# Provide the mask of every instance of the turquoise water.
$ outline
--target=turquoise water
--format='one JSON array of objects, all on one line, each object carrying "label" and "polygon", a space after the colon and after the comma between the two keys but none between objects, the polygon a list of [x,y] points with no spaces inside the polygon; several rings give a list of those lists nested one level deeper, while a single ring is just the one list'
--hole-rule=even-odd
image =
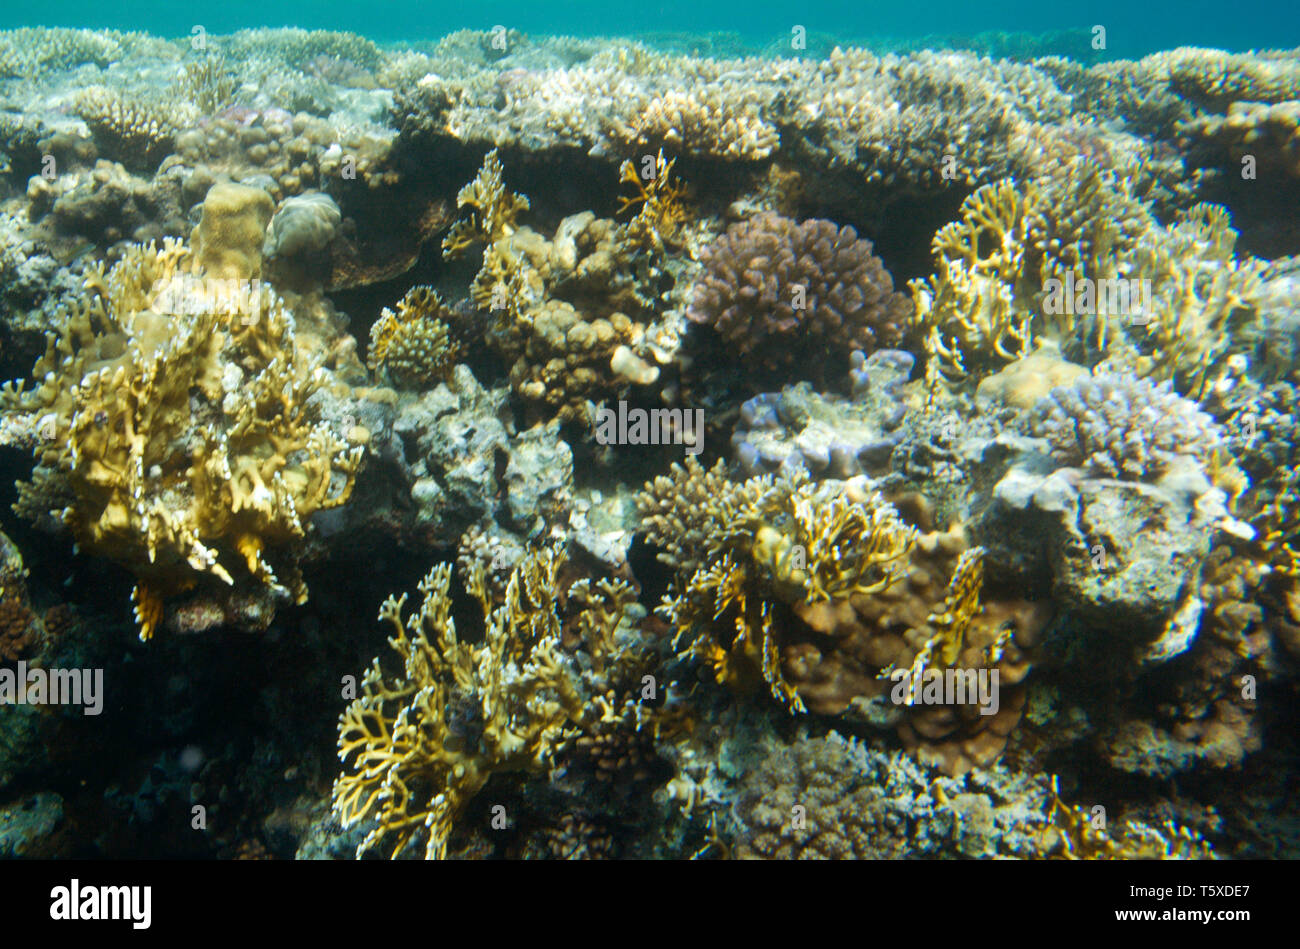
[{"label": "turquoise water", "polygon": [[1006,0],[980,5],[957,0],[923,3],[780,2],[773,0],[701,3],[687,0],[611,3],[594,0],[556,0],[543,4],[498,0],[470,4],[406,0],[390,3],[329,2],[308,4],[235,0],[198,7],[176,3],[80,1],[9,6],[0,12],[0,27],[53,26],[139,30],[170,36],[187,34],[196,23],[216,34],[266,25],[354,31],[378,40],[434,39],[459,28],[485,29],[499,23],[524,32],[580,35],[625,34],[647,31],[731,31],[758,43],[788,34],[792,24],[843,38],[917,37],[1001,31],[1036,32],[1106,25],[1111,53],[1129,56],[1181,45],[1201,45],[1238,50],[1300,46],[1300,5],[1286,0],[1226,4],[1212,0],[1163,0],[1141,3],[1106,0],[1064,3]]}]

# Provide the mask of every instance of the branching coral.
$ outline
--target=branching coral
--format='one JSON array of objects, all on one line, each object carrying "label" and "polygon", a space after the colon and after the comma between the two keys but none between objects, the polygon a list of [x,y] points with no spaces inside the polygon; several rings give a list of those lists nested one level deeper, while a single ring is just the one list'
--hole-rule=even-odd
[{"label": "branching coral", "polygon": [[[558,752],[596,721],[613,711],[607,704],[585,700],[576,668],[560,649],[564,623],[557,604],[563,555],[551,550],[533,550],[512,569],[501,606],[494,606],[481,563],[472,570],[467,586],[482,608],[485,633],[482,643],[470,643],[458,636],[449,590],[452,566],[444,564],[432,569],[419,586],[423,599],[420,609],[404,620],[405,595],[385,601],[378,617],[394,629],[388,643],[404,662],[401,676],[386,677],[377,657],[362,682],[362,693],[339,718],[339,756],[347,769],[334,784],[333,805],[345,828],[373,819],[374,825],[358,848],[358,856],[382,844],[392,857],[398,856],[419,833],[426,834],[425,859],[444,858],[456,822],[494,773],[549,771]],[[580,621],[592,641],[611,649],[629,597],[619,584],[582,588]]]},{"label": "branching coral", "polygon": [[1055,388],[1032,408],[1026,418],[1030,433],[1048,439],[1053,457],[1062,464],[1083,467],[1095,476],[1152,482],[1180,463],[1203,468],[1223,440],[1216,423],[1194,403],[1171,392],[1171,382],[1158,385],[1129,374],[1084,376],[1069,385]]},{"label": "branching coral", "polygon": [[801,359],[857,349],[868,352],[892,346],[901,340],[910,311],[905,296],[893,293],[893,282],[867,241],[859,239],[854,229],[815,219],[799,224],[773,213],[766,213],[733,226],[714,244],[702,252],[705,271],[697,284],[687,316],[694,322],[707,325],[741,355],[754,355],[773,364],[788,365]]},{"label": "branching coral", "polygon": [[613,136],[631,145],[667,145],[678,149],[689,144],[698,153],[734,160],[757,161],[767,157],[780,143],[779,131],[760,116],[757,97],[752,94],[723,96],[716,88],[704,87],[687,91],[672,90],[639,103],[637,112],[626,125],[617,126]]},{"label": "branching coral", "polygon": [[1048,812],[1050,824],[1042,833],[1042,855],[1064,859],[1110,860],[1115,859],[1217,859],[1210,845],[1187,829],[1169,821],[1160,830],[1138,821],[1123,821],[1117,829],[1108,825],[1084,807],[1065,804],[1059,797],[1057,778],[1052,777],[1052,798]]},{"label": "branching coral", "polygon": [[[1048,616],[1040,605],[1002,597],[983,602],[982,549],[968,547],[960,532],[920,534],[861,480],[795,485],[758,478],[739,486],[724,483],[721,469],[706,473],[698,465],[648,484],[637,500],[654,543],[665,548],[668,562],[686,567],[659,611],[676,631],[676,647],[710,664],[718,680],[742,691],[762,687],[793,712],[862,716],[874,724],[897,728],[905,745],[920,758],[954,775],[992,763],[1002,751],[1022,709],[1031,651]],[[965,703],[917,701],[935,677],[961,676],[971,689]],[[983,713],[975,703],[975,681],[996,675],[1001,695]],[[691,542],[672,550],[674,529]],[[694,506],[687,502],[707,489],[710,499]],[[886,694],[903,690],[891,709]],[[883,680],[899,681],[892,691]],[[895,670],[910,676],[900,683]]]},{"label": "branching coral", "polygon": [[[818,484],[791,485],[758,478],[725,492],[706,511],[693,515],[695,533],[704,535],[695,559],[700,565],[683,577],[680,587],[659,609],[676,631],[678,647],[710,663],[718,680],[743,689],[762,679],[775,697],[793,712],[804,711],[804,703],[783,673],[778,608],[787,603],[815,603],[885,590],[897,579],[915,535],[877,493],[867,493],[860,497],[828,496]],[[662,537],[685,493],[719,479],[719,471],[675,469],[673,479],[649,483],[637,501],[653,535]]]},{"label": "branching coral", "polygon": [[226,65],[224,58],[213,53],[199,61],[188,63],[181,77],[181,88],[183,95],[205,115],[211,115],[229,103],[236,87],[236,80]]},{"label": "branching coral", "polygon": [[475,243],[491,244],[514,233],[517,216],[529,208],[529,200],[524,196],[509,192],[505,187],[502,168],[497,152],[495,148],[485,155],[483,164],[476,177],[459,191],[457,197],[457,208],[470,209],[469,216],[456,222],[443,240],[443,254],[449,258],[460,256]]},{"label": "branching coral", "polygon": [[1200,401],[1214,385],[1228,375],[1237,330],[1255,315],[1262,294],[1264,265],[1255,259],[1239,262],[1235,258],[1236,232],[1230,228],[1228,211],[1221,207],[1201,203],[1186,213],[1180,221],[1163,234],[1151,233],[1136,251],[1136,275],[1150,282],[1154,309],[1149,319],[1134,322],[1129,332],[1142,354],[1135,364],[1141,373],[1173,381],[1176,390]]},{"label": "branching coral", "polygon": [[280,300],[264,285],[244,285],[242,294],[224,295],[225,284],[182,276],[189,250],[172,240],[162,247],[136,246],[107,273],[93,268],[86,280],[86,296],[32,371],[40,385],[29,393],[6,386],[8,409],[40,419],[53,435],[36,446],[38,496],[66,498],[66,507],[51,512],[68,526],[82,549],[121,562],[137,575],[136,603],[142,638],[151,636],[162,617],[163,597],[189,589],[205,575],[234,585],[234,566],[241,563],[257,584],[302,602],[307,591],[295,569],[282,583],[265,558],[274,550],[292,550],[305,534],[310,514],[347,501],[362,449],[348,449],[307,407],[322,378],[299,354],[293,340],[292,319]]},{"label": "branching coral", "polygon": [[684,202],[685,188],[672,180],[671,173],[676,159],[665,160],[662,148],[658,154],[648,183],[631,160],[624,161],[620,168],[620,183],[633,185],[637,193],[630,197],[620,195],[620,214],[640,205],[640,210],[626,226],[627,233],[635,243],[662,254],[666,245],[675,243],[688,216]]},{"label": "branching coral", "polygon": [[120,161],[128,167],[153,170],[174,147],[177,130],[191,118],[184,108],[170,109],[127,96],[102,86],[92,86],[79,93],[73,104],[75,111],[86,121],[103,155]]},{"label": "branching coral", "polygon": [[384,367],[399,386],[417,389],[430,387],[448,376],[458,354],[458,347],[451,338],[447,324],[439,317],[447,314],[447,309],[435,291],[428,287],[418,286],[411,289],[398,304],[395,312],[386,308],[371,329],[367,365],[374,372]]},{"label": "branching coral", "polygon": [[1070,167],[1078,187],[1063,191],[1049,183],[1002,181],[978,189],[962,204],[961,219],[942,227],[932,243],[937,269],[929,279],[911,281],[918,328],[925,336],[932,381],[983,378],[1048,342],[1090,367],[1108,358],[1145,376],[1172,380],[1176,390],[1198,400],[1228,373],[1234,330],[1252,316],[1260,303],[1262,264],[1234,260],[1235,233],[1223,208],[1199,204],[1170,229],[1161,228],[1130,192],[1074,163]]}]

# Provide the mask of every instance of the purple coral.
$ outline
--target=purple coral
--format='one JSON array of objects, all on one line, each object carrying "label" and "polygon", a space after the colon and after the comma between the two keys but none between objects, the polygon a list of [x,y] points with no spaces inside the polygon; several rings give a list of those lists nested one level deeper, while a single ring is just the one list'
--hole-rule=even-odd
[{"label": "purple coral", "polygon": [[1223,442],[1220,427],[1197,404],[1172,392],[1168,382],[1158,385],[1129,373],[1082,376],[1071,385],[1055,387],[1029,410],[1026,422],[1029,433],[1047,440],[1053,458],[1066,465],[1084,468],[1097,476],[1144,482],[1158,479],[1182,460],[1203,466],[1212,451]]},{"label": "purple coral", "polygon": [[853,227],[837,227],[832,221],[812,219],[800,224],[774,213],[765,213],[733,226],[701,255],[704,267],[686,316],[694,322],[710,326],[742,355],[761,350],[772,362],[788,363],[812,354],[860,349],[869,352],[899,343],[912,307],[909,298],[894,291],[892,279],[872,250],[871,242],[859,238]]}]

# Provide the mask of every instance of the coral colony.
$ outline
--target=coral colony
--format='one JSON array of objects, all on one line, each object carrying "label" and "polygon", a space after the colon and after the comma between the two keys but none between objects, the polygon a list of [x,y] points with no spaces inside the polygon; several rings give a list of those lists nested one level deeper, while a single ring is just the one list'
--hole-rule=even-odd
[{"label": "coral colony", "polygon": [[[279,28],[170,40],[139,32],[24,29],[0,34],[0,369],[0,457],[11,489],[0,539],[0,856],[196,854],[227,858],[1136,857],[1295,856],[1294,748],[1296,671],[1300,666],[1299,233],[1285,210],[1300,196],[1300,55],[1182,48],[1134,60],[1091,56],[1086,33],[984,37],[970,50],[873,50],[814,36],[760,50],[720,36],[704,58],[672,35],[646,40],[529,36],[501,27],[407,48],[340,33]],[[68,914],[105,915],[72,886]],[[67,793],[73,761],[95,786]],[[192,806],[221,816],[195,831]],[[95,825],[94,841],[56,830]]]}]

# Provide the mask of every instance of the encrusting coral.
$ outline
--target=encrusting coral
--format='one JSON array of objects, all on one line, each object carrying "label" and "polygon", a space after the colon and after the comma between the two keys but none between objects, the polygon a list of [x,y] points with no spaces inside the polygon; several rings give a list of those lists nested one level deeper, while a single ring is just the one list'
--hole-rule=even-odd
[{"label": "encrusting coral", "polygon": [[[204,576],[234,586],[236,564],[273,596],[305,601],[306,589],[291,560],[314,512],[347,502],[363,450],[349,447],[316,418],[308,399],[322,382],[319,370],[305,361],[294,342],[292,316],[266,285],[241,284],[241,293],[227,293],[227,283],[184,275],[190,252],[176,241],[135,247],[109,271],[89,270],[84,295],[34,368],[35,390],[5,386],[7,411],[36,418],[50,435],[35,446],[38,463],[31,484],[20,486],[19,510],[38,511],[45,497],[60,505],[48,511],[69,528],[81,549],[121,563],[137,575],[136,612],[142,638],[150,638],[163,618],[164,598],[191,589]],[[291,572],[279,580],[267,557],[288,554]]]},{"label": "encrusting coral", "polygon": [[[402,659],[403,671],[398,677],[386,677],[377,657],[363,679],[360,695],[339,718],[339,755],[346,768],[333,787],[334,810],[345,828],[373,820],[373,826],[357,849],[358,856],[382,844],[392,858],[399,856],[419,833],[425,835],[424,858],[444,858],[457,821],[494,773],[547,771],[555,766],[556,755],[599,720],[619,716],[605,696],[588,696],[574,660],[564,654],[561,645],[565,621],[558,604],[563,553],[548,548],[529,551],[512,569],[500,605],[494,603],[481,562],[473,565],[466,585],[482,609],[485,634],[482,642],[470,642],[458,634],[450,596],[451,565],[434,567],[419,585],[423,598],[420,609],[404,620],[405,595],[384,602],[379,618],[394,629],[388,643]],[[594,589],[585,585],[575,599],[582,608],[576,618],[599,662],[618,662],[621,655],[619,634],[631,596],[625,585],[606,581]]]}]

